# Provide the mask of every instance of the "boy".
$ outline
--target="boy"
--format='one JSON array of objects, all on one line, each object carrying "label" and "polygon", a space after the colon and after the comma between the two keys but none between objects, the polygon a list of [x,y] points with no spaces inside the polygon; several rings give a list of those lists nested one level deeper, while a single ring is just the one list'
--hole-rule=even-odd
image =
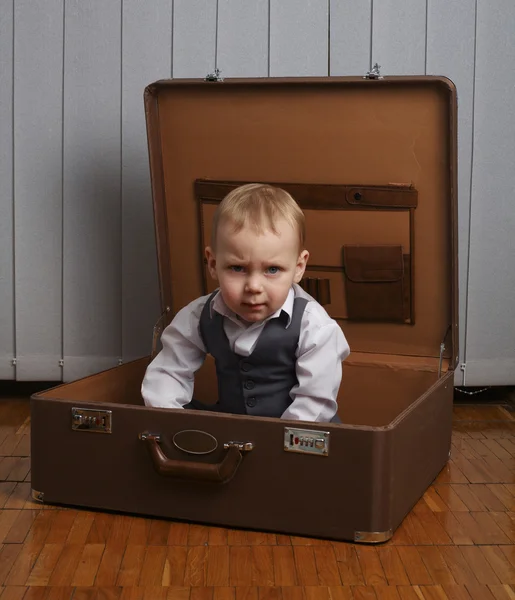
[{"label": "boy", "polygon": [[146,405],[170,408],[208,408],[192,399],[194,374],[201,366],[207,352],[215,358],[218,382],[218,403],[209,410],[317,422],[338,421],[336,399],[342,375],[341,363],[349,355],[349,346],[339,326],[314,299],[298,285],[304,273],[309,255],[304,246],[305,226],[303,212],[290,195],[282,189],[263,184],[248,184],[233,190],[218,206],[213,222],[211,245],[205,249],[209,273],[220,285],[214,293],[198,298],[179,311],[162,335],[163,348],[147,369],[142,386],[142,395]]}]

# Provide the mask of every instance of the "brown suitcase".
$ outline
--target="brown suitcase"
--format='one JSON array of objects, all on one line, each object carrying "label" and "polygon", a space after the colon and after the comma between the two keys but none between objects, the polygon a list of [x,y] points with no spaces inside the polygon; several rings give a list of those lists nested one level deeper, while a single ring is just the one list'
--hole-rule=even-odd
[{"label": "brown suitcase", "polygon": [[[41,501],[222,525],[370,543],[387,541],[445,464],[450,450],[454,370],[457,364],[456,97],[454,85],[444,77],[424,77],[203,80],[159,81],[145,89],[145,100],[164,324],[187,302],[214,289],[202,257],[215,205],[239,182],[274,182],[291,192],[305,212],[310,260],[302,285],[339,321],[352,349],[344,365],[339,400],[340,424],[297,422],[203,411],[145,408],[139,391],[149,357],[34,395],[31,400],[33,497]],[[209,404],[217,400],[213,362],[206,361],[196,378],[194,397]]]}]

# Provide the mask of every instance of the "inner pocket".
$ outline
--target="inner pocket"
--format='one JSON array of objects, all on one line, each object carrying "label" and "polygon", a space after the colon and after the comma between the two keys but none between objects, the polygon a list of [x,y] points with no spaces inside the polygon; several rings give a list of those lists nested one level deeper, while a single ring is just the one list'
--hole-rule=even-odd
[{"label": "inner pocket", "polygon": [[410,322],[410,279],[409,256],[404,257],[402,245],[344,245],[343,250],[343,260],[347,314],[349,320],[383,321],[400,322]]}]

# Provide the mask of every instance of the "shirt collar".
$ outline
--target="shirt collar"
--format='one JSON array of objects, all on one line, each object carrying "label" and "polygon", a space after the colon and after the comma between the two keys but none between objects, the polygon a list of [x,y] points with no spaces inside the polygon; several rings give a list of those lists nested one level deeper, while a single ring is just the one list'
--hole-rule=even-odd
[{"label": "shirt collar", "polygon": [[[242,324],[242,322],[236,314],[228,308],[223,299],[219,290],[212,300],[210,306],[210,317],[212,318],[213,314],[213,310],[237,323]],[[291,287],[284,303],[277,311],[268,317],[265,321],[281,316],[281,313],[284,312],[287,318],[286,328],[288,328],[291,322],[293,311],[294,299],[295,295],[293,287]]]}]

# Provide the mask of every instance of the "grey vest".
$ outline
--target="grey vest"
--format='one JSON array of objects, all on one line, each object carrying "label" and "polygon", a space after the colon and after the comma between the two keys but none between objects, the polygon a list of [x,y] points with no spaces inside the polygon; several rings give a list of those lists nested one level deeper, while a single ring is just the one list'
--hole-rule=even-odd
[{"label": "grey vest", "polygon": [[214,310],[212,315],[210,309],[212,299],[217,292],[213,292],[205,304],[200,317],[199,329],[207,351],[215,360],[218,383],[218,403],[214,409],[222,412],[279,418],[292,402],[290,391],[297,382],[295,366],[296,362],[295,354],[299,338],[301,321],[308,299],[298,297],[294,299],[293,311],[290,326],[286,327],[288,315],[284,312],[278,317],[267,322],[250,356],[244,357],[232,351],[223,327],[224,317]]}]

